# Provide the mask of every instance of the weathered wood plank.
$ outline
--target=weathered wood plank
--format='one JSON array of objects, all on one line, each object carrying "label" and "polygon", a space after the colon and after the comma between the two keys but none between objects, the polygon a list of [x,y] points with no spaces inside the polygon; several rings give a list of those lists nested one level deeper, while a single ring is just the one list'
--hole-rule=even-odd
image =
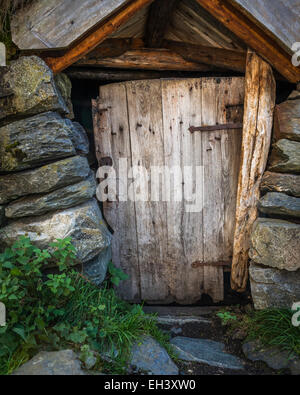
[{"label": "weathered wood plank", "polygon": [[163,44],[164,48],[167,48],[177,53],[187,60],[193,62],[199,62],[197,63],[212,65],[219,68],[224,69],[228,69],[240,72],[245,72],[246,62],[246,52],[234,51],[221,48],[216,48],[204,46],[183,43],[164,40]]},{"label": "weathered wood plank", "polygon": [[173,14],[168,31],[165,38],[176,41],[180,41],[214,47],[232,49],[241,49],[245,48],[243,42],[221,23],[211,15],[196,2],[193,0],[181,0]]},{"label": "weathered wood plank", "polygon": [[292,54],[291,48],[294,43],[299,41],[300,33],[300,21],[299,19],[300,5],[298,0],[281,1],[283,0],[276,1],[272,0],[231,0],[238,5],[239,5],[241,10],[247,13],[248,16],[257,22],[258,21],[263,29],[269,34],[271,33],[273,38],[277,40],[284,49]]},{"label": "weathered wood plank", "polygon": [[292,65],[290,54],[287,54],[278,44],[275,40],[271,38],[258,26],[246,16],[242,14],[227,0],[197,0],[198,3],[207,10],[248,45],[250,47],[255,50],[275,68],[288,80],[293,83],[300,81],[300,68]]},{"label": "weathered wood plank", "polygon": [[269,64],[262,59],[249,49],[247,59],[244,114],[244,123],[241,162],[241,167],[239,176],[237,202],[233,257],[232,268],[231,285],[234,290],[242,292],[246,289],[248,274],[248,255],[251,229],[253,224],[257,217],[257,204],[260,196],[259,189],[261,181],[267,162],[270,146],[273,121],[273,115],[275,103],[275,82],[272,70]]},{"label": "weathered wood plank", "polygon": [[169,25],[169,22],[172,17],[173,12],[178,3],[178,0],[158,0],[151,4],[148,17],[146,28],[146,32],[145,36],[146,46],[150,48],[157,48],[161,47],[162,42]]},{"label": "weathered wood plank", "polygon": [[[143,186],[133,188],[133,194],[135,198],[136,221],[141,291],[141,300],[153,303],[161,302],[166,303],[171,302],[168,285],[169,278],[165,261],[166,257],[167,237],[166,203],[160,201],[156,202],[150,200],[151,183],[145,174],[143,181]],[[130,135],[132,155],[132,166],[144,166],[150,176],[151,166],[164,166],[162,110],[161,101],[161,80],[154,81],[138,81],[126,83],[129,117]],[[141,196],[144,192],[146,197]]]},{"label": "weathered wood plank", "polygon": [[94,56],[93,52],[91,55],[79,60],[76,64],[76,66],[82,66],[86,67],[88,66],[132,69],[153,70],[170,70],[193,71],[206,71],[213,70],[213,65],[203,64],[193,62],[186,60],[178,54],[167,49],[138,49],[134,50],[129,50],[117,57],[107,57],[103,58]]},{"label": "weathered wood plank", "polygon": [[106,19],[98,25],[85,37],[65,52],[63,55],[55,57],[45,57],[45,60],[52,69],[54,73],[60,72],[94,49],[110,35],[115,32],[142,8],[150,4],[154,0],[133,0],[128,3],[126,2],[124,7],[110,17],[108,20]]},{"label": "weathered wood plank", "polygon": [[67,47],[104,19],[107,18],[117,11],[129,1],[127,0],[104,0],[100,1],[96,0],[63,0],[41,0],[31,2],[24,8],[19,11],[13,16],[11,25],[12,37],[16,45],[21,49],[40,49],[63,48]]},{"label": "weathered wood plank", "polygon": [[[174,185],[174,191],[179,194],[177,200],[173,194],[171,202],[167,205],[168,243],[168,273],[170,280],[170,291],[178,304],[194,303],[200,299],[203,292],[203,267],[192,268],[192,264],[196,261],[203,261],[203,231],[201,207],[202,201],[202,184],[200,178],[200,191],[195,191],[196,173],[196,166],[202,166],[201,144],[202,140],[201,134],[192,135],[188,129],[192,121],[201,123],[201,110],[200,106],[201,94],[201,84],[200,79],[190,79],[188,80],[162,80],[162,89],[163,120],[164,128],[164,147],[165,165],[176,173],[177,169],[182,172],[183,178],[179,185]],[[190,196],[191,202],[187,201],[187,194],[198,193],[197,197],[201,199],[199,212],[189,212],[192,201],[192,196]],[[192,191],[188,190],[190,176]],[[185,170],[185,166],[192,166],[192,169]],[[182,200],[179,199],[182,194]]]},{"label": "weathered wood plank", "polygon": [[[127,108],[127,100],[125,84],[114,84],[101,87],[96,116],[99,117],[98,123],[95,119],[95,136],[96,154],[100,165],[101,159],[107,157],[111,157],[118,181],[123,171],[127,177],[126,167],[119,167],[119,158],[127,160],[128,167],[132,166],[131,155],[131,148]],[[140,285],[139,264],[135,209],[134,202],[128,201],[122,201],[119,189],[117,192],[118,199],[114,202],[103,202],[103,207],[104,215],[108,223],[114,232],[112,243],[113,261],[116,266],[121,268],[129,276],[128,280],[121,282],[118,291],[121,296],[132,301],[140,301]],[[100,108],[108,109],[101,113]]]}]

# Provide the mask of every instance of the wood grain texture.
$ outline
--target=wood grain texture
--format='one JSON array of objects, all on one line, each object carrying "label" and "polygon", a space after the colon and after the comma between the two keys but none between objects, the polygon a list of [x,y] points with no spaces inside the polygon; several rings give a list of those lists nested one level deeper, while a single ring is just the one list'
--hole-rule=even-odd
[{"label": "wood grain texture", "polygon": [[299,18],[300,10],[300,4],[298,0],[275,0],[232,0],[233,2],[240,6],[241,11],[246,12],[246,14],[262,27],[266,33],[271,34],[274,39],[288,52],[293,53],[291,49],[292,45],[299,40],[300,34],[300,22]]},{"label": "wood grain texture", "polygon": [[198,0],[196,1],[249,46],[253,49],[266,60],[280,73],[288,80],[293,83],[299,82],[300,78],[300,68],[292,65],[290,54],[288,54],[280,47],[276,41],[268,36],[261,28],[245,15],[244,15],[227,0]]},{"label": "wood grain texture", "polygon": [[237,51],[229,50],[221,48],[214,48],[205,46],[189,44],[165,40],[163,43],[164,48],[167,48],[177,53],[187,60],[193,62],[198,62],[204,64],[212,65],[219,68],[224,69],[228,69],[244,73],[246,66],[246,52]]},{"label": "wood grain texture", "polygon": [[150,48],[157,48],[161,47],[162,42],[169,25],[169,22],[172,17],[173,12],[177,5],[179,1],[177,0],[156,0],[151,4],[148,17],[146,28],[145,36],[146,46]]},{"label": "wood grain texture", "polygon": [[40,0],[31,2],[15,14],[12,19],[11,28],[13,41],[21,49],[37,49],[66,48],[97,24],[117,11],[129,1],[127,0],[84,0]]},{"label": "wood grain texture", "polygon": [[126,2],[125,6],[116,13],[112,15],[109,19],[98,25],[85,37],[69,49],[62,55],[57,57],[45,57],[45,61],[53,71],[55,73],[61,72],[66,68],[94,49],[110,35],[115,32],[141,9],[150,4],[154,0],[133,0],[128,3]]},{"label": "wood grain texture", "polygon": [[[127,202],[129,208],[113,203],[104,204],[104,215],[115,232],[114,255],[117,264],[133,276],[133,284],[128,284],[121,290],[122,296],[129,300],[144,300],[150,303],[173,303],[190,304],[198,301],[203,293],[207,293],[216,302],[223,299],[223,267],[218,263],[231,260],[236,192],[241,135],[240,131],[222,131],[190,134],[189,127],[194,124],[211,124],[228,122],[227,105],[237,106],[243,103],[244,78],[195,78],[187,79],[140,81],[107,85],[100,88],[99,107],[110,109],[102,113],[102,121],[95,121],[95,142],[104,147],[98,155],[99,164],[102,157],[112,156],[114,164],[121,155],[126,156],[134,166],[143,165],[149,172],[155,164],[164,170],[164,166],[176,172],[179,168],[183,175],[178,185],[174,185],[174,191],[184,196],[185,200],[176,199],[172,192],[170,201],[165,194],[167,190],[166,180],[162,180],[162,195],[150,201]],[[146,178],[141,191],[153,193],[151,182]],[[196,195],[200,201],[200,208],[191,210]],[[141,189],[133,189],[134,196],[140,196]],[[128,125],[120,132],[119,124],[126,124],[126,118]],[[131,259],[129,250],[136,251],[137,255]],[[201,173],[196,173],[197,165],[201,167]]]},{"label": "wood grain texture", "polygon": [[194,0],[181,0],[174,12],[170,20],[170,25],[166,33],[165,38],[171,40],[197,44],[219,48],[232,49],[243,49],[245,46],[242,41]]},{"label": "wood grain texture", "polygon": [[127,51],[119,56],[102,58],[97,56],[97,50],[95,56],[94,53],[79,60],[76,64],[76,66],[82,66],[86,67],[88,66],[114,68],[132,69],[147,70],[169,70],[192,71],[205,71],[214,70],[213,65],[203,64],[186,60],[179,54],[167,49],[151,49],[144,48],[140,49],[134,49]]},{"label": "wood grain texture", "polygon": [[245,291],[248,278],[248,256],[250,237],[252,226],[257,217],[257,205],[260,195],[259,188],[266,166],[270,147],[275,103],[276,88],[273,73],[269,64],[249,49],[247,59],[245,96],[244,117],[244,122],[242,146],[241,165],[239,176],[237,202],[232,268],[231,285],[234,290],[241,292]]},{"label": "wood grain texture", "polygon": [[[94,122],[96,155],[99,163],[101,163],[101,159],[108,157],[112,158],[113,166],[116,171],[116,176],[119,180],[122,171],[127,170],[119,166],[119,158],[123,158],[128,160],[128,166],[132,166],[131,157],[131,146],[127,113],[127,98],[126,89],[123,84],[114,84],[101,87],[98,101],[94,105]],[[139,264],[135,210],[134,202],[128,201],[124,202],[120,196],[120,190],[117,190],[117,201],[111,202],[103,202],[103,210],[104,216],[114,233],[112,240],[112,257],[114,264],[122,269],[125,273],[129,275],[129,279],[122,282],[118,288],[119,295],[132,301],[140,301],[140,281]],[[107,111],[101,111],[101,109],[107,109]]]}]

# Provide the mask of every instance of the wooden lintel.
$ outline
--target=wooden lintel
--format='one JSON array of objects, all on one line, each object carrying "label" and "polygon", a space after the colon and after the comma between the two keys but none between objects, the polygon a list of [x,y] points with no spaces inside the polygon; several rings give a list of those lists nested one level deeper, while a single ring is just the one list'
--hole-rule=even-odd
[{"label": "wooden lintel", "polygon": [[110,35],[116,31],[141,9],[154,1],[152,0],[132,0],[114,15],[99,25],[84,38],[78,42],[64,53],[64,54],[58,57],[54,57],[48,56],[44,58],[46,62],[55,73],[61,72],[66,68],[74,63],[88,53],[94,49]]},{"label": "wooden lintel", "polygon": [[249,47],[253,49],[266,60],[280,73],[288,80],[293,83],[296,83],[300,81],[300,68],[293,66],[290,55],[286,53],[272,37],[268,35],[256,24],[244,14],[242,14],[232,2],[228,0],[197,0],[198,3],[236,35],[246,43]]},{"label": "wooden lintel", "polygon": [[212,65],[203,64],[186,60],[180,55],[175,52],[168,49],[154,49],[142,48],[140,49],[130,50],[116,57],[108,57],[102,58],[94,55],[94,53],[79,60],[76,64],[76,66],[82,66],[87,67],[87,66],[116,68],[148,70],[170,70],[193,71],[202,71],[204,72],[214,70],[219,70]]},{"label": "wooden lintel", "polygon": [[151,4],[148,17],[146,28],[146,32],[145,36],[146,46],[150,48],[160,48],[165,34],[169,25],[169,22],[172,16],[172,14],[179,0],[157,0]]},{"label": "wooden lintel", "polygon": [[255,53],[249,49],[247,59],[245,83],[245,96],[243,130],[241,160],[241,164],[239,176],[236,209],[236,219],[233,252],[231,281],[231,285],[233,289],[239,292],[245,291],[247,285],[248,275],[248,253],[250,245],[250,239],[253,224],[257,218],[258,212],[257,207],[260,196],[260,184],[266,167],[271,141],[276,92],[276,86],[271,66]]},{"label": "wooden lintel", "polygon": [[164,40],[163,43],[163,47],[171,50],[181,55],[185,59],[189,61],[198,62],[204,64],[212,65],[224,69],[228,69],[243,73],[245,72],[246,62],[246,52],[237,51],[220,48],[217,48],[204,46]]}]

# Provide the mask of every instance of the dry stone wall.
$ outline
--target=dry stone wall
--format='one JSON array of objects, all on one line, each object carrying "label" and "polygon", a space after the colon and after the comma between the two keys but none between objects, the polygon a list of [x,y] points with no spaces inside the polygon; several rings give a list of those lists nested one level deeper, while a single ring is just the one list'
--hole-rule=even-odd
[{"label": "dry stone wall", "polygon": [[258,206],[260,215],[252,230],[250,256],[250,278],[252,295],[255,307],[259,309],[278,307],[291,308],[294,302],[300,302],[300,136],[300,86],[298,90],[294,90],[287,101],[276,106],[274,121],[274,129],[273,144],[268,167],[261,184],[262,196]]},{"label": "dry stone wall", "polygon": [[96,180],[86,157],[89,152],[89,145],[86,133],[81,125],[72,121],[74,117],[71,99],[71,83],[67,76],[61,75],[54,77],[47,65],[39,57],[32,56],[20,58],[9,66],[0,68],[0,92],[6,92],[0,96],[0,249],[10,245],[22,235],[30,237],[33,243],[40,248],[44,248],[57,238],[71,237],[77,251],[77,257],[83,265],[83,272],[99,286],[105,278],[108,263],[111,258],[111,235],[106,227],[96,198]]}]

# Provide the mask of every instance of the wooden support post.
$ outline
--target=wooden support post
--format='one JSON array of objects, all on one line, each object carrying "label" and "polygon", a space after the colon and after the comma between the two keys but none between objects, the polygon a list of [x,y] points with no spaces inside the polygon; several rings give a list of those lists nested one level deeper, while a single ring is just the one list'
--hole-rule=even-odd
[{"label": "wooden support post", "polygon": [[270,65],[261,58],[254,52],[248,50],[246,69],[245,88],[244,120],[241,159],[241,163],[238,186],[236,216],[231,281],[232,289],[241,292],[245,291],[248,277],[248,255],[252,226],[257,217],[257,205],[260,195],[259,189],[262,177],[266,167],[270,147],[275,103],[276,87],[272,69]]}]

